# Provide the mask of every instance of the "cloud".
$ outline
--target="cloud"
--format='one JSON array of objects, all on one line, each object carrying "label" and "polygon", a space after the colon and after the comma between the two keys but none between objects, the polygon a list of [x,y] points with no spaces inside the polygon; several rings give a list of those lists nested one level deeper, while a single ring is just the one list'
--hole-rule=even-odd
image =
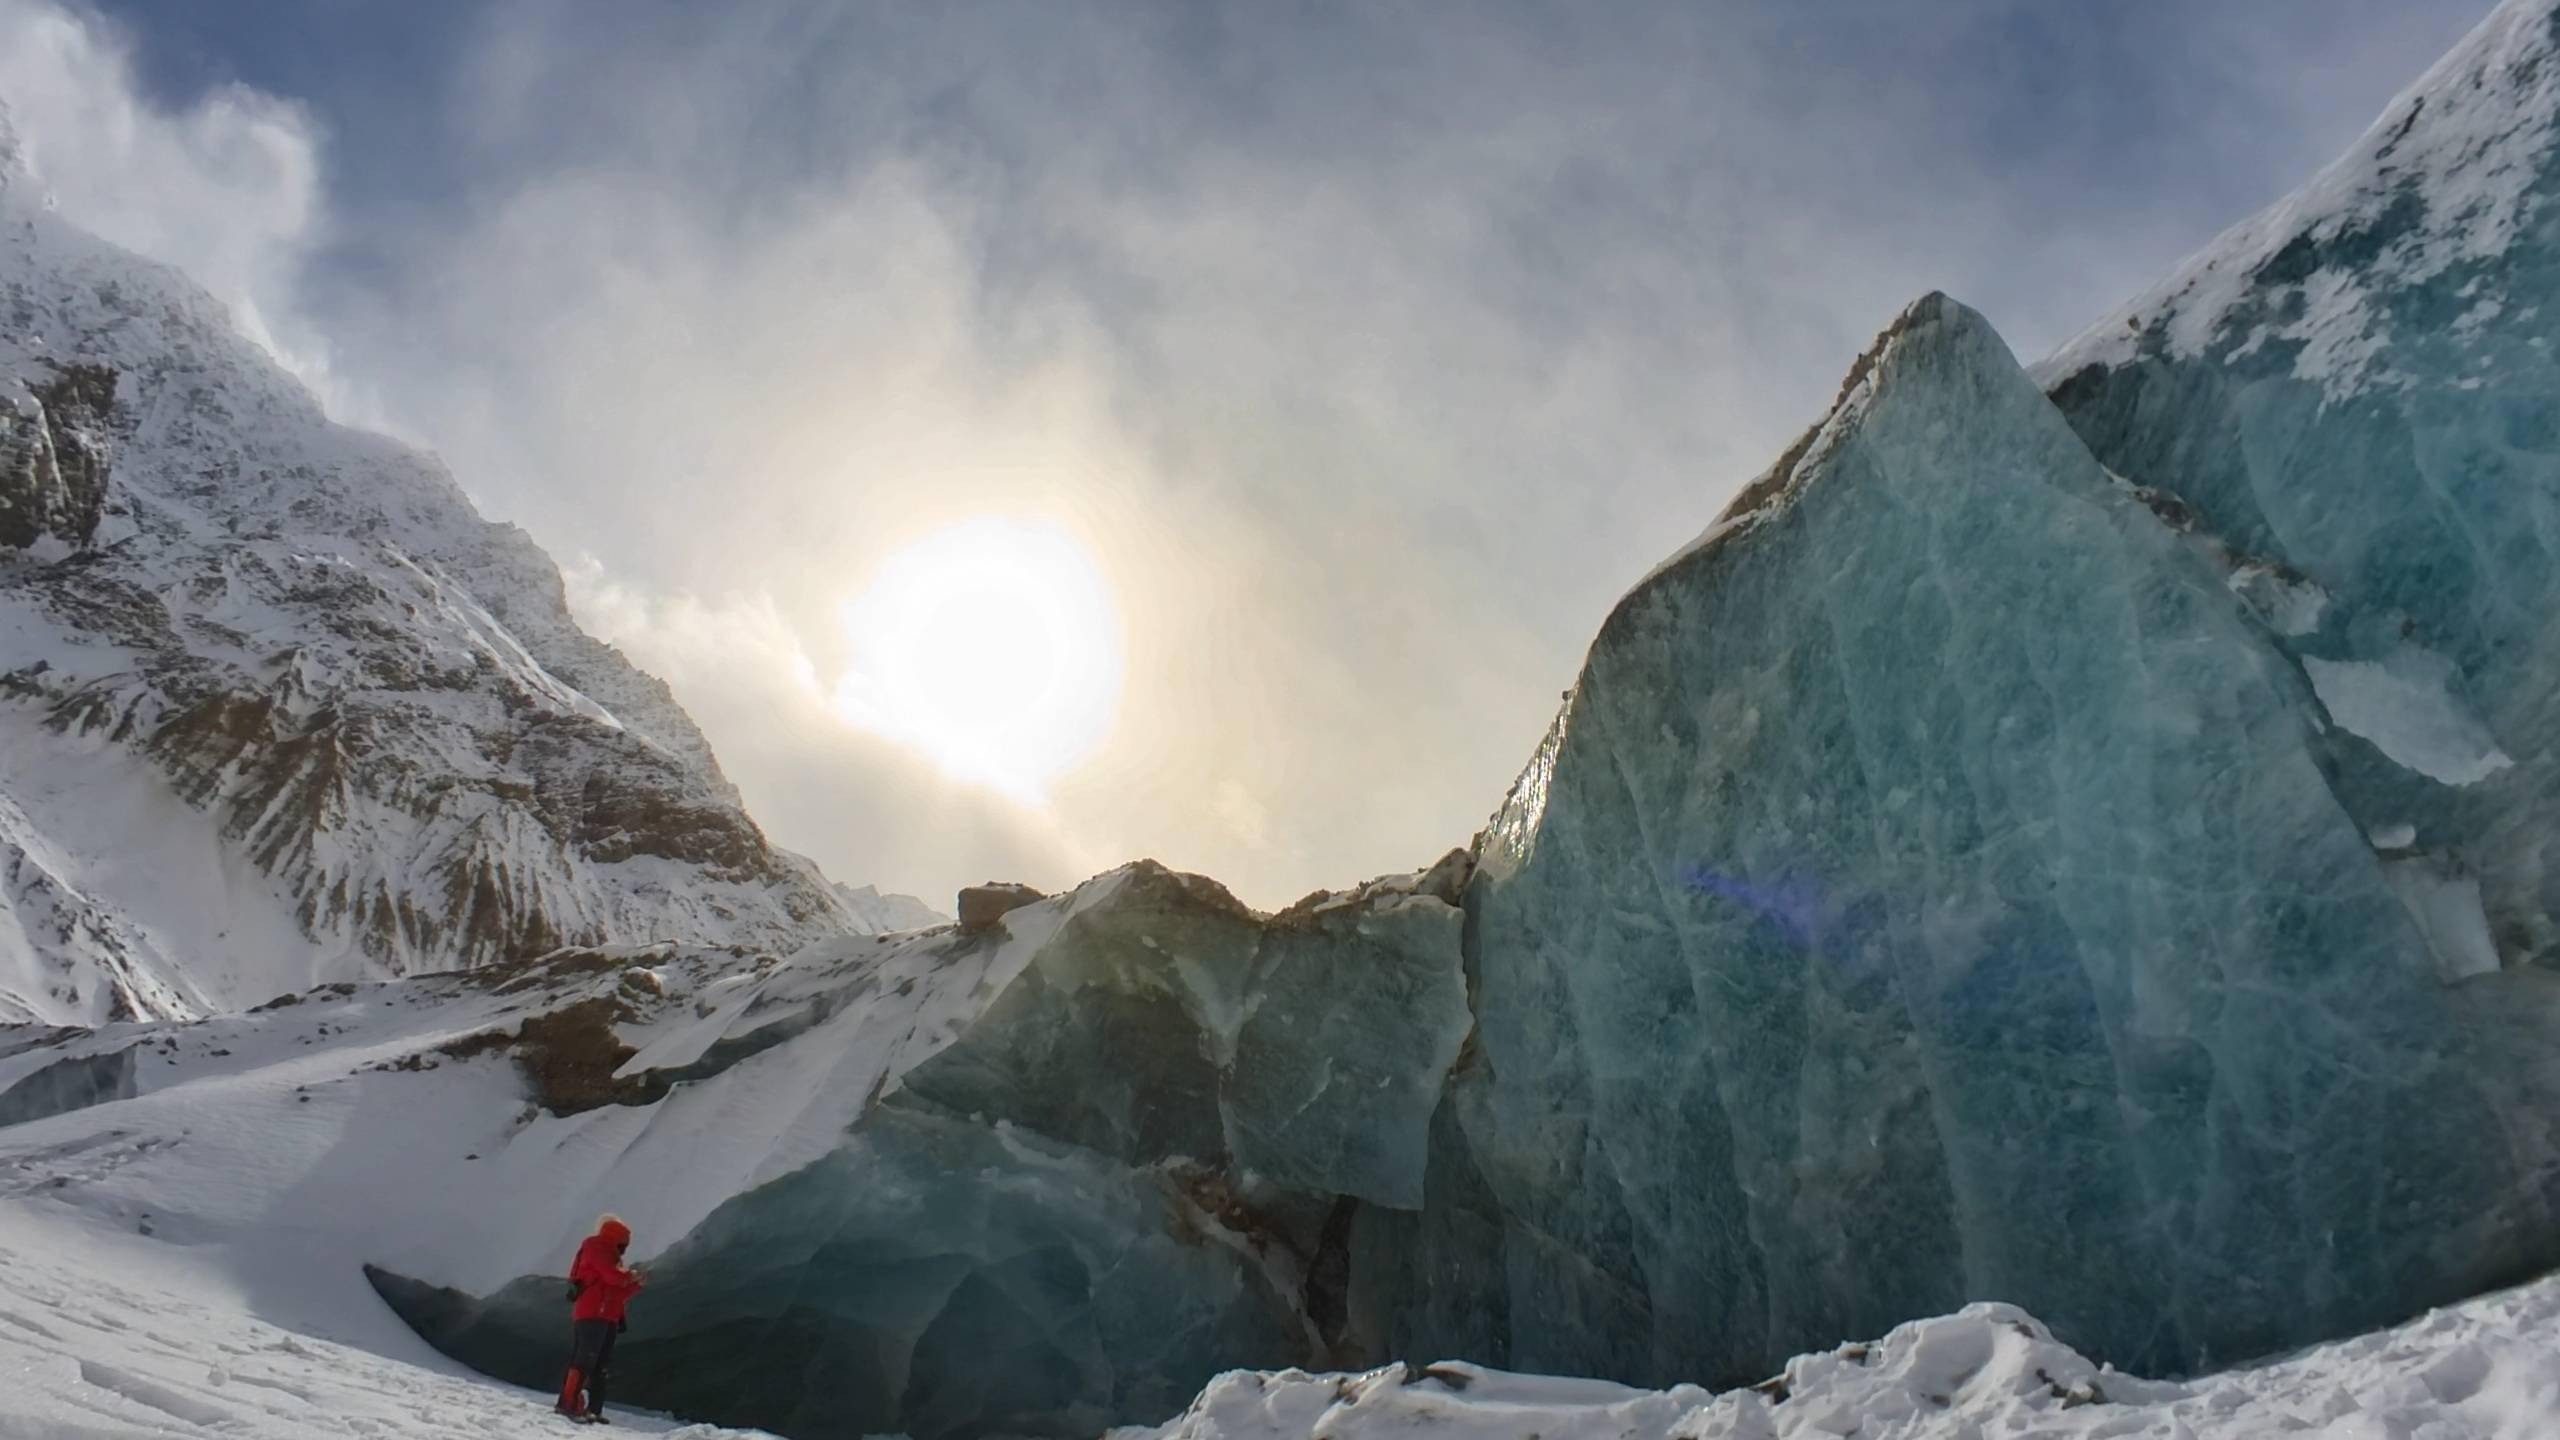
[{"label": "cloud", "polygon": [[[90,204],[283,328],[326,335],[341,394],[375,397],[367,415],[438,448],[482,505],[568,556],[580,615],[674,685],[769,830],[845,878],[926,893],[1001,875],[1053,886],[1139,853],[1221,876],[1260,904],[1426,862],[1473,831],[1532,747],[1618,589],[1688,537],[1827,400],[1849,359],[1905,300],[1940,287],[1976,303],[2028,354],[2053,344],[2333,151],[2472,16],[2391,0],[2045,8],[1999,1],[1612,7],[1601,24],[1520,8],[1260,7],[831,7],[780,0],[711,9],[632,0],[608,28],[574,5],[488,6],[404,147],[433,151],[434,205],[324,214],[309,186],[315,128],[291,106],[221,89],[174,108],[136,101],[114,40],[72,62],[104,95],[56,99],[41,127],[139,124],[164,137],[110,152]],[[1109,741],[1031,807],[949,779],[917,751],[848,727],[826,704],[851,665],[838,613],[908,543],[981,515],[1068,531],[1095,555],[1126,619],[1124,697]],[[201,161],[218,178],[158,205],[152,175]],[[405,166],[408,151],[336,157],[349,166]],[[32,0],[0,0],[0,16],[64,14]]]},{"label": "cloud", "polygon": [[127,36],[94,15],[43,0],[0,0],[0,90],[33,182],[81,224],[110,241],[178,266],[231,308],[241,327],[322,389],[328,387],[325,348],[290,300],[302,270],[326,235],[320,133],[308,113],[293,103],[238,85],[218,87],[177,108],[162,107],[143,98]]},{"label": "cloud", "polygon": [[658,591],[621,582],[590,555],[563,566],[571,606],[589,631],[616,645],[645,669],[667,680],[717,746],[723,765],[758,819],[778,841],[814,852],[860,846],[872,864],[856,881],[914,893],[947,908],[959,878],[1023,877],[1052,888],[1073,882],[1117,859],[1076,834],[1055,813],[1020,806],[985,790],[948,781],[911,753],[842,723],[797,627],[770,595],[750,591],[714,598]]},{"label": "cloud", "polygon": [[[483,504],[559,548],[606,554],[647,620],[615,621],[590,591],[580,612],[676,687],[771,830],[851,878],[929,890],[1009,872],[1052,886],[1143,853],[1226,876],[1263,901],[1419,862],[1464,839],[1538,729],[1570,661],[1516,691],[1510,666],[1529,667],[1508,620],[1484,604],[1470,517],[1448,513],[1449,543],[1414,552],[1386,513],[1409,502],[1362,489],[1263,414],[1201,434],[1131,402],[1159,382],[1169,398],[1195,385],[1160,380],[1079,285],[1048,276],[1000,289],[985,266],[998,227],[986,195],[905,153],[870,154],[742,227],[703,200],[679,149],[664,170],[601,162],[541,175],[480,207],[407,273],[429,305],[394,293],[348,328],[407,432],[432,438]],[[743,658],[786,656],[833,688],[850,664],[835,617],[899,551],[926,534],[982,515],[1071,531],[1095,554],[1128,621],[1126,699],[1111,741],[1030,809],[947,782],[918,749],[859,741],[781,697],[753,705]],[[1182,318],[1137,339],[1180,370],[1232,376],[1196,398],[1207,413],[1286,387],[1206,322]],[[1078,215],[1091,243],[1207,290],[1223,284],[1215,230],[1140,236],[1109,215]],[[707,647],[723,668],[707,669],[688,635],[704,614],[686,595],[727,595],[792,642]],[[1370,416],[1309,417],[1341,458],[1378,468],[1401,440]],[[1233,483],[1227,446],[1257,449],[1273,488]],[[823,772],[838,813],[811,816],[805,776]],[[962,871],[959,835],[1006,844]],[[1278,323],[1221,311],[1216,319],[1280,339]],[[1475,748],[1463,780],[1445,779],[1449,751]]]}]

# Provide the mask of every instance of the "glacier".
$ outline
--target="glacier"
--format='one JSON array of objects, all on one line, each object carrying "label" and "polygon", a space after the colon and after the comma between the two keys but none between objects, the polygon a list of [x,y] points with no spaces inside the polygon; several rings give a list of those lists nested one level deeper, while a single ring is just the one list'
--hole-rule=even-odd
[{"label": "glacier", "polygon": [[2448,987],[2398,889],[2326,774],[2312,691],[2209,563],[2098,463],[1977,315],[1936,297],[1911,309],[1857,372],[1837,409],[1704,540],[1630,594],[1604,628],[1550,746],[1494,825],[1473,905],[1481,1068],[1454,1083],[1450,1164],[1480,1197],[1412,1221],[1415,1243],[1438,1251],[1499,1238],[1470,1296],[1439,1280],[1397,1353],[1490,1352],[1512,1367],[1639,1379],[1746,1379],[1787,1352],[1986,1297],[2020,1302],[2092,1352],[2141,1369],[2190,1369],[2358,1328],[2552,1262],[2551,1032],[2560,991],[2531,971]]},{"label": "glacier", "polygon": [[[1910,305],[1852,366],[1835,402],[1709,529],[1640,580],[1608,614],[1552,728],[1480,835],[1436,864],[1261,914],[1207,879],[1141,860],[1054,897],[993,886],[957,925],[912,899],[835,886],[762,840],[672,698],[570,622],[547,558],[478,517],[432,461],[338,429],[186,287],[21,206],[0,217],[0,280],[31,320],[2,332],[0,758],[21,774],[100,766],[121,810],[17,782],[0,811],[0,986],[33,998],[0,1049],[1,1152],[176,1238],[256,1233],[347,1261],[420,1337],[487,1373],[543,1386],[559,1347],[558,1264],[597,1208],[623,1210],[653,1273],[623,1350],[634,1400],[786,1434],[1081,1435],[1170,1416],[1223,1370],[1274,1370],[1291,1407],[1367,1391],[1287,1369],[1395,1373],[1400,1392],[1488,1371],[1392,1369],[1428,1357],[1656,1387],[1759,1383],[1789,1360],[1925,1318],[2040,1317],[2056,1346],[2136,1372],[2194,1373],[2387,1324],[2560,1264],[2560,825],[2559,384],[2560,0],[2507,0],[2335,165],[2047,360],[2023,368],[1983,316],[1938,294]],[[165,921],[82,825],[171,805],[168,844],[214,857],[185,891],[251,939],[341,947],[238,973],[179,959]],[[476,1168],[471,1205],[385,1191],[386,1120]],[[1258,1404],[1241,1378],[1213,1387],[1194,1433]],[[305,986],[247,1014],[253,984]]]},{"label": "glacier", "polygon": [[[2520,1440],[2560,1428],[2560,1284],[2548,1280],[2280,1361],[2187,1382],[2148,1381],[2091,1363],[2013,1307],[1983,1304],[1789,1360],[1769,1384],[1713,1394],[1691,1384],[1654,1392],[1589,1380],[1512,1374],[1462,1362],[1395,1363],[1362,1373],[1235,1371],[1219,1376],[1164,1424],[1106,1432],[1112,1440],[1378,1440],[1423,1435],[1482,1440],[1835,1440],[1848,1431],[1923,1440],[2033,1435],[2045,1440],[2258,1440],[2278,1434],[2333,1440],[2399,1435],[2435,1440]],[[315,1440],[357,1433],[393,1440],[500,1440],[562,1433],[536,1395],[443,1365],[420,1345],[364,1333],[368,1295],[282,1321],[249,1296],[219,1246],[164,1244],[83,1205],[18,1205],[0,1208],[0,1338],[0,1434],[100,1440],[168,1440],[173,1435],[256,1435],[262,1440]],[[94,1153],[25,1156],[22,1176],[94,1199]],[[674,1440],[752,1440],[761,1435],[620,1410],[618,1433],[667,1434]],[[172,1165],[167,1179],[225,1179],[199,1156]],[[429,1172],[411,1166],[397,1176],[413,1185]]]},{"label": "glacier", "polygon": [[389,439],[333,424],[312,395],[190,280],[91,237],[51,209],[0,118],[0,853],[0,1019],[63,1025],[218,1014],[320,984],[534,957],[559,947],[676,940],[780,949],[862,930],[930,924],[937,916],[912,898],[833,888],[811,863],[768,842],[668,688],[577,627],[555,564],[517,528],[485,521],[440,463]]}]

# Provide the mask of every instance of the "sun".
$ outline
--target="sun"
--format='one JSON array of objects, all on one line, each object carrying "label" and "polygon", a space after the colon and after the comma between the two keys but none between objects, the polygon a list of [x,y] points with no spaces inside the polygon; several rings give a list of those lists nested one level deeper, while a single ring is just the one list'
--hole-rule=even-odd
[{"label": "sun", "polygon": [[987,517],[937,530],[890,556],[843,613],[851,664],[834,691],[837,710],[851,723],[919,750],[954,778],[990,786],[1031,804],[1040,801],[1047,783],[1092,755],[1107,737],[1117,715],[1123,680],[1123,624],[1111,587],[1087,548],[1070,533],[1047,523]]}]

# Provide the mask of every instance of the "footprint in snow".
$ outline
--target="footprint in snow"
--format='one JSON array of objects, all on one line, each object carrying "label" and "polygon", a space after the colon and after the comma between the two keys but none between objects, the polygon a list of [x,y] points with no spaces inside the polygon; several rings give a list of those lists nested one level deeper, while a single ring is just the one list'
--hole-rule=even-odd
[{"label": "footprint in snow", "polygon": [[65,1343],[59,1334],[30,1318],[5,1310],[0,1310],[0,1323],[6,1323],[57,1343]]},{"label": "footprint in snow", "polygon": [[102,1363],[84,1360],[78,1362],[81,1379],[89,1384],[118,1395],[135,1404],[169,1415],[193,1425],[208,1428],[225,1425],[239,1417],[230,1409],[147,1378]]},{"label": "footprint in snow", "polygon": [[243,1372],[227,1374],[231,1383],[278,1392],[306,1405],[319,1403],[311,1392],[299,1386],[269,1377]]}]

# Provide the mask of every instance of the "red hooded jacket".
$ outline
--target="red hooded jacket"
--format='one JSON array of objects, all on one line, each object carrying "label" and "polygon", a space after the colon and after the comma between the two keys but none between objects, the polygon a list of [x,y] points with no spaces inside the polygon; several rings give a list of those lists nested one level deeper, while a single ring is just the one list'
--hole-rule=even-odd
[{"label": "red hooded jacket", "polygon": [[621,1264],[620,1258],[629,1243],[630,1231],[618,1220],[608,1220],[580,1244],[569,1277],[577,1292],[573,1310],[575,1320],[622,1320],[627,1300],[643,1283],[641,1275]]}]

